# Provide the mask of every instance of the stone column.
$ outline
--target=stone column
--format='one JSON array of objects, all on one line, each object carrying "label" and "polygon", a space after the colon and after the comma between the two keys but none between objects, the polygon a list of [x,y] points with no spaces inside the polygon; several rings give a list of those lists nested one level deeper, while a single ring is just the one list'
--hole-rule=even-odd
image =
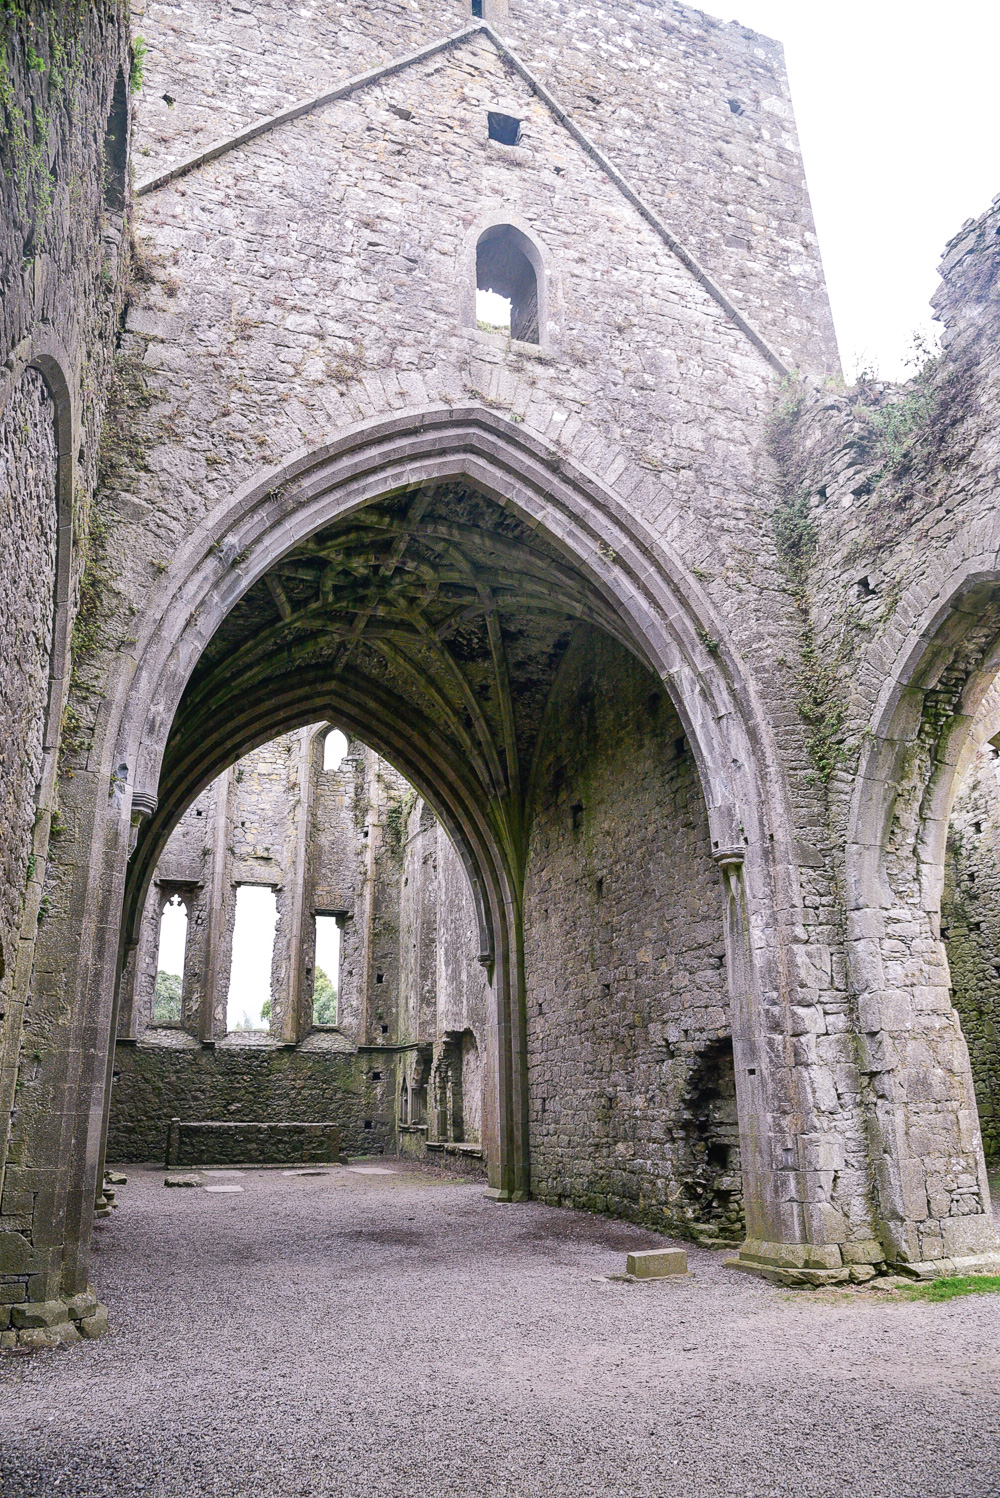
[{"label": "stone column", "polygon": [[288,990],[281,1020],[281,1039],[286,1044],[297,1044],[307,1026],[304,1011],[305,991],[302,944],[308,865],[308,849],[311,812],[315,734],[311,728],[302,728],[298,735],[297,775],[298,789],[297,820],[293,855],[287,883],[286,908]]},{"label": "stone column", "polygon": [[210,870],[208,883],[203,992],[198,1036],[203,1045],[214,1046],[219,1029],[216,1020],[216,1013],[220,1002],[226,1000],[223,990],[227,974],[223,972],[221,957],[221,940],[225,927],[225,887],[228,855],[229,827],[229,808],[232,774],[229,768],[215,781]]}]

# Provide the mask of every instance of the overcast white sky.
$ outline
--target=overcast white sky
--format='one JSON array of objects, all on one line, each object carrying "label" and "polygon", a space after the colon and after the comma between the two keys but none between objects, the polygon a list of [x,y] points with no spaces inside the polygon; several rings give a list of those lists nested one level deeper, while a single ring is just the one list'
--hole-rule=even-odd
[{"label": "overcast white sky", "polygon": [[734,20],[782,41],[845,371],[850,378],[865,361],[890,378],[905,376],[904,363],[913,331],[933,329],[928,302],[938,282],[936,268],[945,244],[967,218],[978,216],[1000,190],[999,112],[1000,0],[957,0],[934,6],[919,0],[702,0],[702,9],[724,20]]}]

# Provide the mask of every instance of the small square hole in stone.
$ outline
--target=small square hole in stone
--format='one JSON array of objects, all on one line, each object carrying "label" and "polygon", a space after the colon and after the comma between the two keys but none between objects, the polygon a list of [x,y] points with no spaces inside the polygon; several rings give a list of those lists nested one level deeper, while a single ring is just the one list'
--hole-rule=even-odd
[{"label": "small square hole in stone", "polygon": [[493,111],[488,111],[488,126],[489,138],[500,143],[512,146],[518,143],[521,125],[520,119]]}]

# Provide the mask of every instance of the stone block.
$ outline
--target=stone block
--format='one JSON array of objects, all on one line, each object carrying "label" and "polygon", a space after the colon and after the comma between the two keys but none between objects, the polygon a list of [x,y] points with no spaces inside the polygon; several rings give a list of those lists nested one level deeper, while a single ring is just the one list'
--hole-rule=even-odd
[{"label": "stone block", "polygon": [[79,1323],[79,1331],[82,1337],[91,1340],[96,1339],[106,1334],[108,1330],[108,1312],[106,1307],[98,1305],[93,1315],[81,1319]]},{"label": "stone block", "polygon": [[67,1302],[68,1313],[75,1322],[94,1315],[98,1307],[97,1297],[89,1290],[71,1297]]},{"label": "stone block", "polygon": [[626,1263],[626,1271],[638,1279],[653,1279],[688,1273],[687,1253],[680,1249],[653,1249],[628,1253]]},{"label": "stone block", "polygon": [[0,1232],[0,1274],[29,1274],[39,1270],[42,1262],[41,1256],[35,1251],[20,1232]]},{"label": "stone block", "polygon": [[52,1328],[70,1319],[67,1304],[62,1300],[52,1299],[46,1301],[22,1304],[11,1307],[11,1324],[17,1329]]},{"label": "stone block", "polygon": [[852,1265],[876,1264],[883,1261],[885,1256],[882,1246],[877,1240],[855,1240],[841,1244],[841,1252],[845,1263]]},{"label": "stone block", "polygon": [[978,1253],[996,1253],[1000,1247],[996,1228],[992,1219],[984,1214],[948,1217],[940,1224],[945,1254],[956,1259]]},{"label": "stone block", "polygon": [[31,1328],[18,1331],[16,1335],[16,1343],[18,1347],[38,1350],[60,1346],[60,1340],[57,1334],[58,1328]]}]

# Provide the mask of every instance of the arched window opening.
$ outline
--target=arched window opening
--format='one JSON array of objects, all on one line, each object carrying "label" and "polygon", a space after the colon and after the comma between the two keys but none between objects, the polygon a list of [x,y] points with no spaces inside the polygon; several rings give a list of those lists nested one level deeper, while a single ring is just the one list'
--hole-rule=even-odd
[{"label": "arched window opening", "polygon": [[537,253],[526,236],[511,225],[496,225],[485,231],[477,243],[477,322],[508,332],[513,339],[536,344],[540,342],[539,286],[536,268]]},{"label": "arched window opening", "polygon": [[323,771],[334,771],[338,769],[347,753],[348,741],[342,730],[332,729],[325,735],[323,754]]},{"label": "arched window opening", "polygon": [[103,172],[105,209],[112,213],[124,212],[126,201],[128,150],[128,97],[124,74],[120,69],[116,79],[112,103],[105,131]]},{"label": "arched window opening", "polygon": [[340,922],[337,916],[317,914],[315,918],[315,955],[313,1001],[313,1025],[318,1026],[337,1024],[340,957]]},{"label": "arched window opening", "polygon": [[227,1031],[265,1032],[270,1029],[272,1003],[271,974],[277,918],[277,902],[275,892],[270,886],[238,885],[236,891],[236,905],[229,987],[227,1002]]},{"label": "arched window opening", "polygon": [[154,995],[153,1024],[159,1026],[180,1025],[182,1018],[183,981],[188,929],[188,914],[184,899],[175,892],[166,900],[161,915]]}]

